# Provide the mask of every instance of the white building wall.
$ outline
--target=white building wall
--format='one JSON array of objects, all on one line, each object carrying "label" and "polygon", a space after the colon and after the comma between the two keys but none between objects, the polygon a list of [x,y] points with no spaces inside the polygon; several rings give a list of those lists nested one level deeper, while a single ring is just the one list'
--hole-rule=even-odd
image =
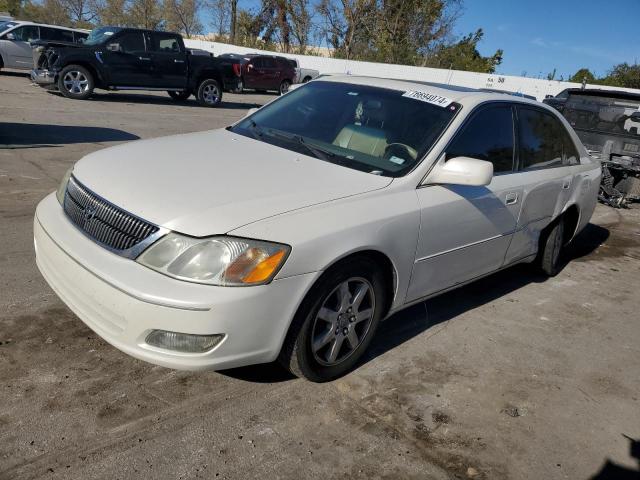
[{"label": "white building wall", "polygon": [[[546,95],[555,95],[567,88],[578,88],[582,85],[577,83],[538,79],[525,77],[481,73],[391,64],[347,60],[315,56],[288,54],[283,54],[276,52],[265,51],[215,42],[188,39],[184,41],[188,48],[196,48],[209,51],[216,55],[227,53],[245,54],[250,53],[262,53],[276,55],[281,55],[297,59],[301,67],[315,69],[322,74],[348,74],[421,81],[454,85],[473,88],[492,88],[531,95],[535,96],[539,100],[544,99]],[[603,88],[628,91],[640,93],[640,90],[601,86],[587,84],[588,88]]]}]

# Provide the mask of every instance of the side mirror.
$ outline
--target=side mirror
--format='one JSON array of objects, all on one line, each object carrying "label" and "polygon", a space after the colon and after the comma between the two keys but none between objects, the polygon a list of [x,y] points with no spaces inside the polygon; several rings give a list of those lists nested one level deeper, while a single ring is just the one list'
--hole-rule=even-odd
[{"label": "side mirror", "polygon": [[85,38],[81,37],[80,36],[77,40],[77,43],[82,44],[84,44],[85,40]]},{"label": "side mirror", "polygon": [[110,43],[106,45],[106,49],[109,51],[114,52],[120,52],[121,50],[120,44],[118,43]]},{"label": "side mirror", "polygon": [[630,117],[634,122],[639,122],[640,120],[640,111],[635,111],[637,112],[633,112]]},{"label": "side mirror", "polygon": [[252,107],[254,108],[249,109],[245,115],[245,117],[247,117],[253,114],[258,111],[258,108],[256,107]]},{"label": "side mirror", "polygon": [[427,178],[424,184],[452,184],[457,185],[480,186],[489,185],[493,176],[493,164],[487,161],[466,157],[456,157],[444,162],[439,162],[434,168]]},{"label": "side mirror", "polygon": [[14,41],[15,39],[15,35],[12,33],[7,33],[5,37],[6,40],[9,40]]},{"label": "side mirror", "polygon": [[254,67],[254,65],[250,63],[247,66],[247,70],[252,70]]}]

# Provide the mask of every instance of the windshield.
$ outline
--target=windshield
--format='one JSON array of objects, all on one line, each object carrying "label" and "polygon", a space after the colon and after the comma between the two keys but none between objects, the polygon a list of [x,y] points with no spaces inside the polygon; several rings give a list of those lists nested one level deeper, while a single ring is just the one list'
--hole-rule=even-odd
[{"label": "windshield", "polygon": [[120,27],[103,27],[92,30],[82,44],[87,45],[97,45],[104,42],[113,35],[123,29]]},{"label": "windshield", "polygon": [[640,99],[631,98],[627,99],[602,96],[571,94],[565,104],[563,114],[572,126],[577,130],[637,137],[640,135]]},{"label": "windshield", "polygon": [[288,93],[276,101],[262,108],[230,129],[234,132],[343,166],[380,175],[399,177],[411,170],[431,148],[460,108],[460,105],[428,92],[408,92],[368,86],[326,81],[315,81]]},{"label": "windshield", "polygon": [[4,21],[0,22],[0,33],[1,33],[17,25],[18,25],[18,23],[10,21]]}]

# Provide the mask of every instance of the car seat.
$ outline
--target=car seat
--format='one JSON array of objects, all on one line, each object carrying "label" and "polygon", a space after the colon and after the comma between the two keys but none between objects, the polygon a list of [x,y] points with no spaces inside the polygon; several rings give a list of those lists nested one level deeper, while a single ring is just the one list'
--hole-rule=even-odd
[{"label": "car seat", "polygon": [[346,125],[338,134],[332,144],[348,149],[353,150],[373,156],[382,157],[388,145],[386,132],[383,130],[386,113],[380,100],[363,100],[356,109],[355,120],[353,124]]}]

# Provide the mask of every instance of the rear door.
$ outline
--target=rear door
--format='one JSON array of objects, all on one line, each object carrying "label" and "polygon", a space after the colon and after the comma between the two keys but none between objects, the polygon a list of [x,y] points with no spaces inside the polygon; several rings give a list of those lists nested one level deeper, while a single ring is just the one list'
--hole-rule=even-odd
[{"label": "rear door", "polygon": [[[143,32],[126,32],[116,35],[108,42],[104,62],[109,73],[109,84],[112,86],[125,87],[153,87],[152,68],[152,62],[150,54],[146,51],[144,35]],[[109,49],[111,44],[116,51]]]},{"label": "rear door", "polygon": [[[579,162],[575,149],[563,125],[555,115],[541,108],[519,105],[517,109],[519,140],[517,177],[523,186],[522,206],[515,234],[506,258],[509,263],[537,253],[539,234],[563,209],[572,192],[574,170],[571,165]],[[572,146],[574,152],[569,151]]]},{"label": "rear door", "polygon": [[413,272],[407,297],[409,302],[465,282],[499,269],[502,265],[517,222],[522,194],[522,187],[514,169],[515,136],[514,131],[514,110],[511,104],[505,102],[481,106],[465,123],[446,149],[446,160],[460,156],[465,156],[492,162],[494,166],[494,177],[488,186],[430,185],[418,189],[417,194],[421,209],[421,227]]},{"label": "rear door", "polygon": [[176,35],[168,33],[155,32],[152,34],[147,34],[147,48],[153,62],[154,80],[155,86],[179,89],[183,89],[187,87],[187,78],[188,70],[187,55],[180,43]]},{"label": "rear door", "polygon": [[263,74],[264,88],[271,90],[278,89],[280,82],[279,78],[280,74],[280,67],[276,58],[270,57],[264,57],[263,59],[264,65],[263,70]]},{"label": "rear door", "polygon": [[[16,28],[4,34],[2,38],[3,56],[5,66],[10,68],[25,69],[29,69],[33,68],[33,57],[32,48],[30,43],[39,39],[39,27],[35,25],[25,25]],[[13,40],[7,39],[7,35],[13,36]]]}]

